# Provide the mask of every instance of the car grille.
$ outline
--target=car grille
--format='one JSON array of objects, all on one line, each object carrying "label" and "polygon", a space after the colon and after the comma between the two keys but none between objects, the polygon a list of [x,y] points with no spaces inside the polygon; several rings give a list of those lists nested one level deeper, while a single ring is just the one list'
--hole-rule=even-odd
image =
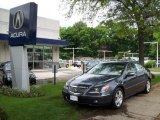
[{"label": "car grille", "polygon": [[89,87],[83,86],[70,86],[69,89],[70,92],[75,93],[83,94]]}]

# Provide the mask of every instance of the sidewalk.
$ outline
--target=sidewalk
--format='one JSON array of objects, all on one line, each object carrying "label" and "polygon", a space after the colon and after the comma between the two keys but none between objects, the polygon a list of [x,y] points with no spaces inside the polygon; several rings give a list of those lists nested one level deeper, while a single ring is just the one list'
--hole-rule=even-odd
[{"label": "sidewalk", "polygon": [[[69,68],[62,68],[58,69],[58,72],[56,74],[57,81],[69,80],[70,79],[75,76],[80,75],[78,74],[82,74],[82,70],[79,68],[75,67],[71,67]],[[52,70],[33,70],[34,74],[35,73],[37,80],[38,84],[40,81],[43,82],[53,81],[54,76],[54,72],[53,74]]]}]

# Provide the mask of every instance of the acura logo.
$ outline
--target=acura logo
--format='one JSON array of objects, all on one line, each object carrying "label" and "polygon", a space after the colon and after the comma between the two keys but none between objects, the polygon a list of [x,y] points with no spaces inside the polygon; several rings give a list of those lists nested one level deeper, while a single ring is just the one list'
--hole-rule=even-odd
[{"label": "acura logo", "polygon": [[19,29],[23,26],[24,20],[24,13],[21,11],[17,11],[14,16],[13,19],[13,28],[15,29]]}]

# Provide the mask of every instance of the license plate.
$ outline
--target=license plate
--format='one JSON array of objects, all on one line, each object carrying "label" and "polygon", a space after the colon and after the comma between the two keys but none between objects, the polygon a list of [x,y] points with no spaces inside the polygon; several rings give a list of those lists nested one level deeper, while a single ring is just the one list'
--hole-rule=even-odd
[{"label": "license plate", "polygon": [[74,101],[78,101],[78,97],[76,96],[70,95],[70,100]]}]

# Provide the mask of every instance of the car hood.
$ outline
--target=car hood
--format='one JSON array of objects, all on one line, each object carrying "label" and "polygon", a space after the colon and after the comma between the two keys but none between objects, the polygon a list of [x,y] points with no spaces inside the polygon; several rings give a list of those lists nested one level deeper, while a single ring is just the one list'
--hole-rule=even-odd
[{"label": "car hood", "polygon": [[119,76],[117,75],[101,75],[89,74],[85,73],[87,74],[84,74],[80,76],[76,77],[72,79],[68,82],[70,86],[71,85],[75,86],[80,85],[88,85],[89,86],[102,83],[102,84],[109,81],[113,80]]}]

